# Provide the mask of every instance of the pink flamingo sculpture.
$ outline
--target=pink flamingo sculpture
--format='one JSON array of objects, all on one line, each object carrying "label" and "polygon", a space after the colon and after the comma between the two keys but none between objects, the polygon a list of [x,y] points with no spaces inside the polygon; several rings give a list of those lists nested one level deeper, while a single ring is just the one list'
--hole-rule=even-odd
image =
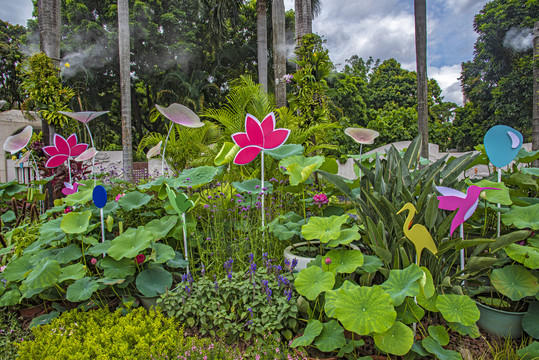
[{"label": "pink flamingo sculpture", "polygon": [[[480,195],[483,190],[501,190],[497,188],[487,187],[481,187],[473,185],[468,188],[466,194],[463,193],[455,189],[439,186],[436,187],[437,191],[441,193],[443,196],[438,196],[439,204],[438,208],[451,211],[458,210],[452,221],[450,229],[450,237],[456,228],[460,226],[461,239],[464,239],[463,228],[463,223],[472,216],[477,207]],[[464,248],[461,251],[461,269],[464,269]]]}]

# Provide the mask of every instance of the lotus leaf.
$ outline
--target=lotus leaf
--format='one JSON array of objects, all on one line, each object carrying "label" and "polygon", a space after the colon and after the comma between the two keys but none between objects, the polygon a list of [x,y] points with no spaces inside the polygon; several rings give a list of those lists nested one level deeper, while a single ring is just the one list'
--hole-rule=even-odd
[{"label": "lotus leaf", "polygon": [[513,301],[517,301],[527,296],[534,296],[539,290],[538,279],[526,268],[520,265],[510,265],[505,267],[493,270],[490,277],[491,282],[497,291],[508,297]]},{"label": "lotus leaf", "polygon": [[463,360],[460,354],[454,351],[445,349],[435,340],[430,336],[422,340],[422,344],[425,349],[432,354],[433,354],[440,360]]},{"label": "lotus leaf", "polygon": [[412,298],[405,298],[404,302],[400,306],[396,308],[397,312],[397,319],[405,324],[410,324],[419,322],[424,316],[425,312],[420,306],[416,304]]},{"label": "lotus leaf", "polygon": [[522,168],[520,171],[524,174],[531,174],[529,175],[539,176],[539,168],[535,167],[531,167],[533,168]]},{"label": "lotus leaf", "polygon": [[340,348],[346,344],[346,340],[344,334],[344,329],[340,326],[338,322],[334,320],[330,320],[329,322],[322,324],[323,328],[319,336],[316,337],[314,344],[320,351],[325,352],[330,352],[339,348]]},{"label": "lotus leaf", "polygon": [[58,281],[61,270],[60,269],[60,265],[57,260],[52,260],[44,257],[41,261],[39,261],[23,282],[23,283],[31,289],[45,288],[54,285]]},{"label": "lotus leaf", "polygon": [[323,164],[325,160],[324,157],[320,156],[306,157],[302,155],[295,156],[290,156],[285,158],[279,162],[279,166],[286,168],[285,173],[290,176],[290,183],[293,187],[307,180],[313,172],[319,169]]},{"label": "lotus leaf", "polygon": [[110,248],[108,250],[108,254],[117,260],[124,258],[133,258],[144,250],[149,247],[153,235],[141,226],[136,229],[130,228],[121,235],[112,240]]},{"label": "lotus leaf", "polygon": [[338,296],[338,292],[344,290],[352,290],[358,286],[347,280],[346,279],[339,289],[333,290],[329,290],[325,292],[325,299],[324,308],[325,312],[328,317],[335,317],[335,302]]},{"label": "lotus leaf", "polygon": [[123,210],[127,211],[131,211],[140,208],[148,203],[152,198],[150,195],[136,191],[130,191],[123,196],[118,200],[118,204]]},{"label": "lotus leaf", "polygon": [[99,283],[94,280],[88,277],[83,278],[76,281],[67,288],[66,297],[68,301],[75,302],[79,302],[84,301],[89,299],[92,295],[99,287]]},{"label": "lotus leaf", "polygon": [[93,194],[93,190],[91,187],[85,186],[87,187],[79,187],[77,192],[73,194],[71,194],[62,199],[63,203],[68,206],[80,205],[84,205],[89,202],[92,198]]},{"label": "lotus leaf", "polygon": [[171,288],[173,279],[171,274],[167,271],[163,269],[157,268],[144,269],[137,277],[136,280],[136,284],[137,290],[141,292],[144,296],[149,297],[157,296],[164,293]]},{"label": "lotus leaf", "polygon": [[155,262],[158,263],[163,263],[170,260],[174,259],[176,254],[175,255],[175,250],[170,246],[166,244],[159,243],[155,243],[151,245],[153,246],[152,247],[155,252]]},{"label": "lotus leaf", "polygon": [[143,184],[137,186],[137,189],[142,190],[146,190],[150,189],[154,191],[158,191],[160,187],[161,187],[164,182],[165,184],[167,180],[171,180],[169,178],[161,177],[147,183]]},{"label": "lotus leaf", "polygon": [[61,272],[58,279],[58,283],[60,283],[67,280],[77,280],[82,279],[85,275],[86,270],[83,264],[81,263],[77,263],[65,267],[61,269]]},{"label": "lotus leaf", "polygon": [[33,319],[32,320],[28,326],[29,330],[36,326],[45,325],[49,323],[60,315],[60,311],[54,310],[47,314],[42,315],[37,317]]},{"label": "lotus leaf", "polygon": [[501,217],[504,224],[508,226],[513,225],[520,229],[526,229],[539,230],[539,202],[538,204],[527,206],[526,207],[512,206],[510,210],[502,214]]},{"label": "lotus leaf", "polygon": [[61,264],[66,264],[74,260],[76,260],[83,256],[80,248],[81,247],[75,244],[70,244],[69,246],[57,249],[54,249],[51,253],[53,260],[57,260]]},{"label": "lotus leaf", "polygon": [[392,298],[395,306],[398,306],[402,304],[406,296],[414,297],[419,293],[420,287],[418,280],[422,279],[425,276],[423,271],[419,266],[412,264],[405,269],[401,270],[395,269],[391,270],[388,278],[381,286]]},{"label": "lotus leaf", "polygon": [[188,264],[188,261],[183,259],[183,254],[177,251],[175,251],[175,256],[173,259],[166,261],[166,265],[172,268],[186,268]]},{"label": "lotus leaf", "polygon": [[526,333],[535,339],[539,339],[539,302],[533,302],[529,304],[527,313],[524,316],[522,320],[522,326]]},{"label": "lotus leaf", "polygon": [[323,324],[319,321],[311,318],[308,322],[303,335],[293,340],[290,347],[306,346],[310,345],[317,336],[321,333],[323,329]]},{"label": "lotus leaf", "polygon": [[201,166],[182,171],[174,183],[176,187],[190,187],[196,188],[212,181],[214,177],[218,174],[219,168],[211,166]]},{"label": "lotus leaf", "polygon": [[304,150],[303,146],[298,144],[285,144],[275,149],[269,150],[264,150],[264,153],[272,157],[276,160],[281,160],[287,157],[294,156],[302,155]]},{"label": "lotus leaf", "polygon": [[368,273],[372,273],[377,271],[378,269],[379,268],[383,266],[383,263],[381,259],[376,256],[368,255],[364,255],[364,262],[362,266],[361,267],[362,270]]},{"label": "lotus leaf", "polygon": [[396,321],[390,329],[382,333],[374,333],[373,336],[376,346],[385,352],[395,355],[402,356],[408,353],[414,342],[414,333],[409,327],[398,321]]},{"label": "lotus leaf", "polygon": [[529,152],[524,148],[520,148],[520,149],[515,159],[515,161],[517,161],[523,163],[530,163],[538,159],[539,159],[539,150],[537,150]]},{"label": "lotus leaf", "polygon": [[90,218],[92,214],[91,211],[86,211],[81,213],[77,212],[72,212],[65,214],[61,222],[60,226],[62,230],[66,233],[71,234],[77,234],[84,233],[88,228]]},{"label": "lotus leaf", "polygon": [[9,281],[19,281],[24,279],[32,269],[33,265],[30,260],[30,256],[24,256],[11,261],[6,265],[6,266],[2,274],[5,279]]},{"label": "lotus leaf", "polygon": [[325,272],[320,268],[316,266],[312,266],[300,271],[300,272],[295,280],[295,285],[299,294],[310,300],[313,300],[322,292],[332,289],[335,282],[335,277],[333,273],[329,272]]},{"label": "lotus leaf", "polygon": [[429,326],[428,328],[428,332],[430,336],[440,344],[440,345],[445,346],[449,343],[449,335],[447,331],[444,326],[440,325],[436,325],[438,326]]},{"label": "lotus leaf", "polygon": [[432,275],[429,270],[425,267],[421,267],[425,275],[420,281],[421,292],[422,292],[425,297],[426,298],[430,298],[434,295],[435,291],[435,288]]},{"label": "lotus leaf", "polygon": [[529,345],[516,351],[518,356],[519,356],[520,360],[537,360],[539,357],[539,343],[538,341],[534,341]]},{"label": "lotus leaf", "polygon": [[131,259],[123,258],[120,260],[116,260],[109,256],[107,256],[99,262],[99,267],[104,270],[104,275],[109,278],[116,279],[118,278],[123,279],[131,275],[135,275],[136,269],[135,262]]},{"label": "lotus leaf", "polygon": [[356,250],[331,250],[325,255],[331,259],[331,264],[328,266],[329,270],[337,274],[340,273],[353,273],[357,268],[363,264],[363,255],[360,251]]},{"label": "lotus leaf", "polygon": [[[262,192],[261,181],[257,179],[252,179],[241,182],[233,182],[232,185],[239,193],[246,193],[254,195],[258,195]],[[269,182],[264,180],[264,186],[266,189],[263,193],[271,193],[273,190],[273,185]]]},{"label": "lotus leaf", "polygon": [[13,306],[18,304],[21,297],[21,293],[20,291],[15,289],[16,290],[11,290],[4,293],[0,299],[0,306]]},{"label": "lotus leaf", "polygon": [[471,337],[473,338],[477,338],[481,336],[478,326],[475,324],[468,326],[463,325],[460,323],[448,322],[449,327],[454,331],[455,331],[462,335],[466,335]]},{"label": "lotus leaf", "polygon": [[110,240],[105,240],[104,242],[96,244],[90,247],[86,252],[88,254],[94,256],[98,256],[107,253],[112,244]]},{"label": "lotus leaf", "polygon": [[217,166],[219,166],[227,164],[233,161],[240,148],[239,146],[233,143],[226,141],[225,141],[222,146],[219,152],[215,158],[213,163]]},{"label": "lotus leaf", "polygon": [[152,240],[155,241],[165,238],[167,235],[174,227],[176,225],[179,218],[178,216],[172,216],[168,215],[161,218],[152,220],[144,226],[144,229],[152,234]]},{"label": "lotus leaf", "polygon": [[348,330],[356,333],[360,335],[366,335],[372,332],[384,333],[394,324],[396,317],[396,312],[393,306],[393,302],[390,295],[385,292],[380,286],[375,286],[371,287],[359,287],[349,290],[343,290],[339,291],[335,304],[335,316],[343,325]]},{"label": "lotus leaf", "polygon": [[436,306],[446,320],[450,322],[457,322],[467,326],[473,326],[480,317],[480,312],[475,303],[471,298],[465,295],[446,294],[444,295],[438,295],[436,301]]},{"label": "lotus leaf", "polygon": [[327,243],[327,246],[332,247],[336,247],[341,245],[345,245],[350,243],[353,241],[361,239],[361,236],[359,232],[359,228],[355,224],[353,227],[349,229],[345,229],[341,230],[339,237],[337,239],[331,240]]},{"label": "lotus leaf", "polygon": [[484,190],[486,200],[492,203],[499,203],[503,205],[511,205],[512,203],[509,194],[509,188],[502,182],[494,182],[486,180],[482,180],[476,183],[472,183],[472,182],[468,180],[467,183],[471,185],[475,185],[481,187],[491,187],[496,188],[501,190]]},{"label": "lotus leaf", "polygon": [[347,221],[349,215],[344,215],[340,216],[320,217],[314,217],[314,216],[309,219],[308,223],[302,226],[302,236],[307,240],[319,240],[323,243],[326,243],[330,241],[339,238],[341,231],[340,227]]},{"label": "lotus leaf", "polygon": [[514,260],[519,262],[528,268],[533,269],[539,269],[539,248],[530,246],[524,246],[516,244],[511,244],[504,248],[508,256]]}]

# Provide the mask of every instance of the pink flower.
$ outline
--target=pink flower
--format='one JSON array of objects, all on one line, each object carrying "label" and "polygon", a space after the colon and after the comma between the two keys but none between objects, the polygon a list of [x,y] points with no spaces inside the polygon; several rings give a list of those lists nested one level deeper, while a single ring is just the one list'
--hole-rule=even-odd
[{"label": "pink flower", "polygon": [[144,254],[140,254],[136,256],[135,260],[138,264],[142,264],[145,260],[145,256]]},{"label": "pink flower", "polygon": [[80,143],[79,145],[77,142],[77,138],[76,134],[70,135],[67,140],[60,135],[55,134],[54,139],[54,146],[49,146],[43,147],[43,151],[48,155],[51,156],[47,161],[45,165],[46,167],[51,168],[57,167],[63,164],[69,158],[78,156],[84,152],[88,148],[88,144]]},{"label": "pink flower", "polygon": [[97,261],[97,259],[96,258],[92,258],[90,261],[90,262],[92,265],[96,265]]},{"label": "pink flower", "polygon": [[119,194],[115,197],[115,201],[118,202],[121,197],[125,196],[125,193],[121,193],[123,194]]},{"label": "pink flower", "polygon": [[70,213],[72,210],[72,208],[68,206],[68,207],[65,208],[64,211],[65,214]]},{"label": "pink flower", "polygon": [[319,206],[319,208],[323,205],[327,204],[329,201],[326,195],[322,193],[323,194],[316,194],[313,196],[313,200],[314,204]]},{"label": "pink flower", "polygon": [[325,259],[325,263],[326,265],[330,265],[332,262],[331,258],[327,257]]},{"label": "pink flower", "polygon": [[238,165],[244,165],[254,160],[262,150],[267,150],[276,149],[285,143],[291,131],[287,129],[275,129],[275,117],[273,112],[266,116],[264,120],[260,123],[254,116],[247,114],[245,122],[245,133],[236,133],[232,135],[232,141],[242,149],[236,155],[233,162]]}]

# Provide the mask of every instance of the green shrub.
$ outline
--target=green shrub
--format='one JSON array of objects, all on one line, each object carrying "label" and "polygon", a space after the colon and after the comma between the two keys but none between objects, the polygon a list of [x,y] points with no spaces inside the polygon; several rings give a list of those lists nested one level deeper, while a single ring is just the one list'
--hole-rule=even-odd
[{"label": "green shrub", "polygon": [[17,318],[17,312],[5,307],[0,309],[0,360],[14,359],[16,357],[17,349],[17,344],[30,336],[30,332],[26,329],[25,329]]},{"label": "green shrub", "polygon": [[33,328],[32,331],[35,337],[34,341],[23,341],[19,346],[19,359],[91,359],[95,360],[106,359],[149,359],[153,356],[172,353],[180,346],[183,333],[174,320],[166,318],[162,313],[153,311],[148,314],[144,308],[138,308],[123,316],[121,310],[112,313],[105,309],[83,312],[73,310],[64,314],[47,325]]}]

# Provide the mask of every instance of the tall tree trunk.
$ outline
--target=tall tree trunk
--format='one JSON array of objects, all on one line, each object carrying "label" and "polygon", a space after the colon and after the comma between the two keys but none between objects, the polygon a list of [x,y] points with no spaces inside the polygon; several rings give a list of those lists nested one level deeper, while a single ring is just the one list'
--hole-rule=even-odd
[{"label": "tall tree trunk", "polygon": [[[533,105],[532,146],[532,150],[539,150],[539,67],[538,63],[539,59],[539,21],[536,22],[534,27],[533,54],[534,63],[533,72],[534,83],[533,90]],[[539,167],[539,160],[534,161],[534,167]]]},{"label": "tall tree trunk", "polygon": [[282,79],[286,73],[286,47],[285,24],[285,9],[283,0],[273,0],[272,7],[273,39],[273,48],[275,84],[276,107],[278,108],[286,106],[287,102],[286,95],[286,82]]},{"label": "tall tree trunk", "polygon": [[426,12],[426,0],[414,0],[415,24],[416,59],[417,73],[417,101],[418,123],[419,132],[422,136],[422,143],[421,156],[427,159],[429,158],[429,153],[428,144],[429,140],[428,129],[427,80],[427,57]]},{"label": "tall tree trunk", "polygon": [[128,0],[118,0],[118,24],[119,46],[120,78],[121,106],[122,134],[123,162],[124,180],[128,182],[132,182],[132,166],[133,161],[132,144],[131,109],[130,56],[130,42],[129,19],[129,9]]},{"label": "tall tree trunk", "polygon": [[257,55],[258,69],[259,82],[263,90],[267,92],[268,86],[268,54],[267,31],[267,0],[257,0],[257,43],[258,51]]},{"label": "tall tree trunk", "polygon": [[295,21],[296,43],[297,48],[300,46],[301,38],[306,34],[312,33],[312,13],[311,0],[295,0]]}]

